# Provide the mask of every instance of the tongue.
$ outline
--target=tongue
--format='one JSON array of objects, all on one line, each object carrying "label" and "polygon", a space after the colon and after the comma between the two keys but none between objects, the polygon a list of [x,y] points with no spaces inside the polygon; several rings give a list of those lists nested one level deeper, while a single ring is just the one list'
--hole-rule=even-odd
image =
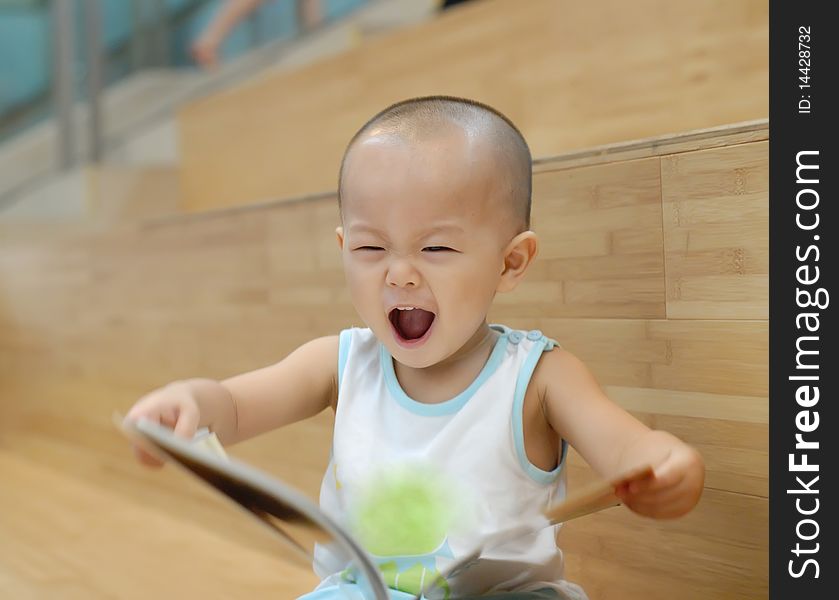
[{"label": "tongue", "polygon": [[397,311],[397,321],[399,330],[402,336],[406,339],[416,339],[422,337],[428,330],[434,318],[434,313],[416,308],[412,310],[401,310]]}]

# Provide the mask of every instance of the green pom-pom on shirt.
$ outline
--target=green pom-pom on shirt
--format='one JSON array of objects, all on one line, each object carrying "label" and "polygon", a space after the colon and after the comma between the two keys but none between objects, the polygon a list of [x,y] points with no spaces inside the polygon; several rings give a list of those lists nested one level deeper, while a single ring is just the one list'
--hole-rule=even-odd
[{"label": "green pom-pom on shirt", "polygon": [[422,467],[403,466],[381,473],[371,478],[360,492],[353,511],[353,528],[362,544],[369,552],[381,556],[403,556],[429,554],[436,550],[444,541],[455,514],[455,504],[452,500],[451,488],[445,484],[442,476]]}]

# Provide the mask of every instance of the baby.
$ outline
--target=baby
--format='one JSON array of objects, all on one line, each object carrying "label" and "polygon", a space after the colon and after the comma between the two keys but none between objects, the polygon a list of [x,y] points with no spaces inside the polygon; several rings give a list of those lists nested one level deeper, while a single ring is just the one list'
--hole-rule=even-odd
[{"label": "baby", "polygon": [[[563,497],[568,443],[603,477],[610,478],[644,464],[653,465],[655,476],[616,491],[622,502],[638,514],[658,518],[677,518],[694,508],[703,488],[704,464],[696,451],[668,433],[651,430],[607,398],[583,363],[539,331],[517,331],[485,320],[496,293],[514,290],[537,255],[538,237],[530,228],[531,156],[523,136],[504,115],[478,102],[450,97],[424,97],[397,103],[370,119],[350,141],[339,172],[340,225],[335,232],[353,305],[367,328],[353,328],[303,344],[279,363],[219,382],[202,378],[172,383],[141,398],[128,413],[129,420],[145,417],[172,427],[180,436],[191,437],[199,427],[208,427],[227,445],[314,415],[330,406],[335,413],[332,454],[321,488],[320,504],[327,513],[358,530],[363,545],[378,561],[393,598],[412,598],[422,584],[487,536],[536,513]],[[562,560],[553,529],[548,529],[492,552],[480,582],[460,582],[474,594],[490,592],[504,598],[586,598],[581,588],[562,579]],[[315,570],[323,582],[305,600],[358,597],[348,559],[333,547],[316,547]],[[376,531],[375,520],[392,510],[380,496],[388,474],[417,499],[435,506],[432,511],[405,505],[405,528],[391,522]],[[136,447],[139,460],[147,464],[160,464]]]}]

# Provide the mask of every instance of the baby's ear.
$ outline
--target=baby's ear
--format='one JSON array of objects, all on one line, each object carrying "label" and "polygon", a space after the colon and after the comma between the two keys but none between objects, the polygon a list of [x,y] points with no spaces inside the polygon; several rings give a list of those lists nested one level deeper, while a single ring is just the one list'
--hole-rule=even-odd
[{"label": "baby's ear", "polygon": [[339,245],[339,249],[343,250],[344,240],[344,236],[343,227],[340,226],[335,229],[338,245]]},{"label": "baby's ear", "polygon": [[535,258],[538,252],[538,236],[532,231],[525,231],[513,238],[505,250],[499,284],[497,288],[498,293],[512,291],[523,278],[527,269]]}]

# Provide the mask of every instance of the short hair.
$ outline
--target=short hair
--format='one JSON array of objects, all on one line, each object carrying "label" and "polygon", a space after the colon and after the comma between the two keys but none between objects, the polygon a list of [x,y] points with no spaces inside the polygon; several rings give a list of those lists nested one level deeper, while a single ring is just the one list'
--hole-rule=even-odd
[{"label": "short hair", "polygon": [[374,127],[380,126],[390,130],[398,136],[414,137],[425,129],[452,124],[480,131],[482,136],[490,138],[493,150],[509,168],[508,191],[509,199],[522,231],[529,229],[532,191],[532,160],[529,148],[523,135],[510,119],[499,111],[485,104],[473,100],[450,96],[437,95],[413,98],[396,103],[384,109],[367,121],[353,136],[347,146],[341,162],[338,184],[338,201],[341,208],[343,180],[347,159],[356,142]]}]

